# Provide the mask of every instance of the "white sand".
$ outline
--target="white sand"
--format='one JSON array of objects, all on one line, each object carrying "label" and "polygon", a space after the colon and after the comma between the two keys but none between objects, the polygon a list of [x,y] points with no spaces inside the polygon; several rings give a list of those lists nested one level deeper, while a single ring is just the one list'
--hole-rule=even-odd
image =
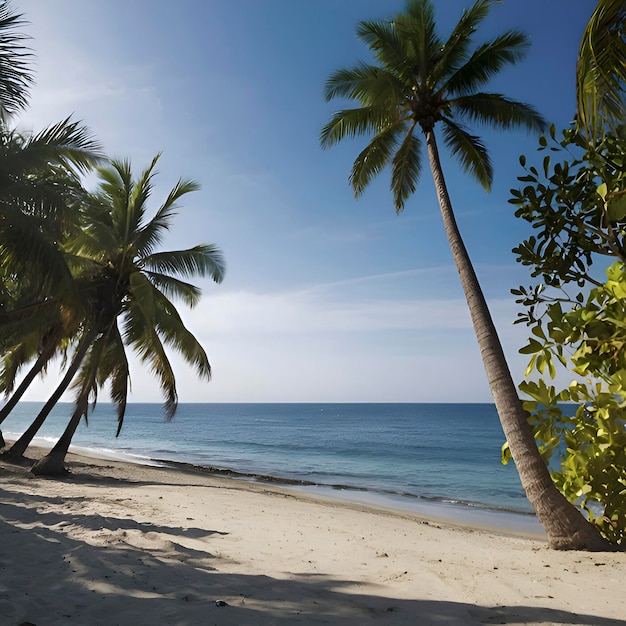
[{"label": "white sand", "polygon": [[407,514],[317,498],[283,488],[208,476],[191,471],[155,468],[70,456],[72,475],[60,480],[34,478],[23,468],[0,463],[0,625],[18,625],[25,621],[41,626],[74,624],[89,625],[161,625],[370,624],[542,624],[626,625],[626,553],[551,552],[540,538],[518,537]]}]

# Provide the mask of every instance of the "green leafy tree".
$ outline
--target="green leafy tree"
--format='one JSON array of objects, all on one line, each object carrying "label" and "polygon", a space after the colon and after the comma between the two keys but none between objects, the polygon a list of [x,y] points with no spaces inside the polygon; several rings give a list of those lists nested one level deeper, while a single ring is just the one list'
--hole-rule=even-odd
[{"label": "green leafy tree", "polygon": [[[568,128],[559,142],[552,127],[549,138],[541,137],[541,149],[551,153],[544,156],[541,168],[530,166],[519,179],[525,186],[512,191],[511,203],[517,206],[516,215],[528,221],[536,232],[515,249],[518,261],[530,267],[532,276],[541,280],[538,284],[513,290],[526,309],[517,319],[531,327],[532,337],[520,351],[530,356],[527,378],[519,387],[530,399],[525,404],[542,454],[558,487],[570,501],[578,505],[609,541],[621,547],[626,546],[626,334],[626,136],[621,127],[616,135],[607,132],[599,143],[590,144],[586,136]],[[576,378],[567,386],[559,390],[545,379],[554,378],[562,365]],[[568,158],[553,163],[555,152]],[[603,279],[601,271],[610,264]]]},{"label": "green leafy tree", "polygon": [[429,0],[408,0],[404,12],[387,21],[361,21],[356,34],[372,51],[378,64],[362,63],[353,68],[336,71],[327,81],[325,91],[327,100],[339,97],[358,102],[358,107],[337,112],[322,130],[321,144],[327,148],[342,140],[366,134],[373,137],[353,164],[350,180],[356,195],[360,195],[374,177],[390,165],[392,193],[396,210],[400,212],[415,189],[422,171],[421,147],[425,143],[446,233],[466,297],[492,394],[525,491],[547,533],[551,546],[562,549],[573,548],[602,549],[607,545],[597,532],[556,489],[540,456],[510,373],[484,297],[457,225],[442,170],[434,127],[441,128],[444,142],[466,171],[488,191],[492,181],[492,167],[484,143],[467,129],[465,123],[478,123],[504,130],[519,127],[536,130],[544,127],[543,119],[532,107],[499,94],[482,91],[483,86],[504,68],[521,60],[528,45],[527,37],[519,31],[511,30],[479,45],[474,44],[474,35],[494,3],[490,0],[478,0],[463,15],[446,40],[437,35],[433,5]]},{"label": "green leafy tree", "polygon": [[[120,429],[122,424],[127,401],[129,372],[124,346],[129,345],[151,370],[160,384],[165,401],[164,407],[167,419],[173,418],[178,402],[175,376],[165,348],[174,348],[194,367],[200,376],[208,380],[212,372],[205,351],[185,325],[170,298],[178,298],[191,307],[198,303],[202,290],[185,280],[197,276],[208,276],[221,283],[225,268],[221,252],[215,245],[200,245],[184,250],[158,252],[158,247],[171,224],[180,198],[199,188],[194,181],[180,179],[152,218],[148,218],[148,203],[153,187],[157,158],[135,181],[128,161],[112,161],[110,167],[99,168],[100,186],[85,208],[83,231],[67,245],[70,252],[93,262],[91,315],[85,322],[83,333],[68,372],[76,368],[68,378],[66,387],[77,372],[74,388],[78,391],[75,409],[67,428],[53,449],[32,468],[36,474],[56,474],[65,472],[64,460],[74,433],[82,417],[87,417],[90,399],[95,402],[98,389],[109,381],[112,400],[116,404]],[[30,442],[18,442],[22,447]]]}]

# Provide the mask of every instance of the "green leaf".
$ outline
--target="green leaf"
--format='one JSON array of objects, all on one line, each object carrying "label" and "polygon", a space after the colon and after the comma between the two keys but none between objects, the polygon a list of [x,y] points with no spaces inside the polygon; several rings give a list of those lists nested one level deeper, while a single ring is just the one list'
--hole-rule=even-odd
[{"label": "green leaf", "polygon": [[622,221],[626,216],[626,194],[620,194],[622,195],[615,196],[609,199],[607,203],[607,213],[610,220],[614,222]]},{"label": "green leaf", "polygon": [[506,442],[502,445],[501,450],[501,462],[504,466],[508,464],[512,457],[508,442]]},{"label": "green leaf", "polygon": [[534,354],[540,352],[543,348],[542,344],[537,341],[533,339],[530,339],[527,345],[519,349],[519,353],[524,354]]},{"label": "green leaf", "polygon": [[546,337],[542,328],[541,325],[536,325],[538,326],[533,327],[531,331],[532,333],[533,334],[541,339],[546,340]]}]

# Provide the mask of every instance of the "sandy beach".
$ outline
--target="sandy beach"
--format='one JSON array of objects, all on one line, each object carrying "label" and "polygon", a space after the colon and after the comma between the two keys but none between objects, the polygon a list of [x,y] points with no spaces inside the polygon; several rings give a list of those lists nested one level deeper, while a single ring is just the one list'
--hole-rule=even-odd
[{"label": "sandy beach", "polygon": [[0,462],[0,625],[36,624],[129,625],[399,624],[545,624],[626,625],[626,554],[550,551],[540,536],[524,536],[406,513],[316,497],[283,487],[207,475],[193,470],[151,467],[70,455],[72,473],[63,479],[35,478],[24,468]]}]

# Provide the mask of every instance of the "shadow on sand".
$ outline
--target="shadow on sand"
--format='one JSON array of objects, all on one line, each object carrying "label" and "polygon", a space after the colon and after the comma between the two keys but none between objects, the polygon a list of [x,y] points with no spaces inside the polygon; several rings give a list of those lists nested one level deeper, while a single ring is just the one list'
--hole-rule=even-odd
[{"label": "shadow on sand", "polygon": [[[360,626],[367,623],[408,625],[545,624],[603,626],[626,626],[626,621],[532,606],[504,606],[492,607],[446,601],[409,600],[355,593],[356,581],[337,580],[325,575],[289,573],[280,579],[260,575],[236,574],[220,571],[222,559],[211,544],[223,531],[142,523],[130,518],[114,518],[84,513],[82,509],[83,498],[63,498],[28,494],[0,487],[0,545],[9,549],[0,549],[0,613],[3,624],[16,626],[25,621],[41,626],[68,624],[112,624],[135,626],[144,624],[207,625],[335,624]],[[80,482],[80,476],[75,474],[71,479]]]}]

